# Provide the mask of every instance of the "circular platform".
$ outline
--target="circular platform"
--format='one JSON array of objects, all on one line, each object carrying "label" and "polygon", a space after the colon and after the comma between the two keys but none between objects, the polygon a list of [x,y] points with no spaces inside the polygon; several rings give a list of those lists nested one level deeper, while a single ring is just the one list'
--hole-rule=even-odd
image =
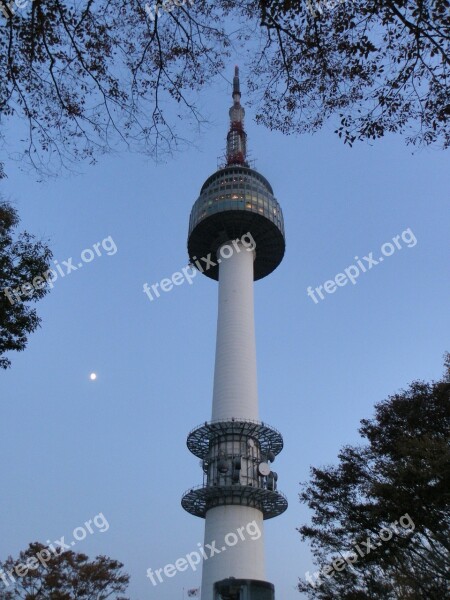
[{"label": "circular platform", "polygon": [[205,459],[209,451],[211,442],[218,438],[232,435],[240,437],[244,439],[252,438],[258,440],[262,454],[267,454],[270,450],[274,455],[278,455],[283,449],[283,439],[281,433],[275,429],[261,422],[248,420],[237,420],[231,419],[227,420],[207,422],[195,428],[188,434],[187,441],[187,447],[194,455],[201,459]]},{"label": "circular platform", "polygon": [[281,492],[241,485],[240,484],[228,486],[198,486],[187,491],[182,497],[181,504],[184,509],[191,514],[198,517],[205,518],[207,511],[213,507],[227,505],[241,505],[253,507],[259,509],[263,514],[265,520],[276,517],[281,514],[287,509],[288,505],[287,499]]}]

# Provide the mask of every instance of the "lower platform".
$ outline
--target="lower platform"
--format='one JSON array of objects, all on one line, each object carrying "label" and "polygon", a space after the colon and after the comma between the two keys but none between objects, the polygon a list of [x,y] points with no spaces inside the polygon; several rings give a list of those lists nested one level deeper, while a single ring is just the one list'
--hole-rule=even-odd
[{"label": "lower platform", "polygon": [[280,491],[271,491],[266,489],[240,485],[222,486],[204,486],[200,485],[187,491],[183,496],[181,502],[183,508],[189,513],[205,519],[206,513],[209,509],[217,506],[230,505],[241,505],[253,507],[259,509],[263,514],[265,520],[275,517],[283,513],[287,509],[288,505],[286,497]]}]

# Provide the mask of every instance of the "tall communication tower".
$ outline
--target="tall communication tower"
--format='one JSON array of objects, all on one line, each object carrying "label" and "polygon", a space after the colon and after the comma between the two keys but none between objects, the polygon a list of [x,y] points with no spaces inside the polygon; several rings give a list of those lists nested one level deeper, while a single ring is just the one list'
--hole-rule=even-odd
[{"label": "tall communication tower", "polygon": [[[263,520],[278,516],[287,509],[287,499],[277,488],[277,475],[270,466],[283,448],[283,439],[278,431],[259,420],[258,408],[254,314],[253,282],[267,276],[281,263],[285,250],[284,224],[282,212],[268,181],[247,163],[247,138],[244,128],[244,109],[240,103],[239,70],[236,66],[233,81],[233,105],[230,110],[230,129],[227,136],[226,166],[218,170],[206,180],[190,214],[188,245],[189,260],[205,275],[219,282],[219,297],[212,414],[211,419],[188,433],[187,444],[189,450],[202,461],[204,476],[203,484],[186,492],[182,499],[182,507],[191,514],[205,519],[205,546],[215,544],[219,552],[203,561],[201,600],[274,600],[274,586],[265,580]],[[257,538],[248,536],[249,524],[262,534]]]}]

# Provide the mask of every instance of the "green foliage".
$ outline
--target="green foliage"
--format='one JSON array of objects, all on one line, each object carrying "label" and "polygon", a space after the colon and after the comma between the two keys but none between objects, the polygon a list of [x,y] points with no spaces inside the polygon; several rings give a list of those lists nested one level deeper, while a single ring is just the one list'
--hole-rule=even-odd
[{"label": "green foliage", "polygon": [[[448,379],[449,354],[446,358],[447,371],[442,381],[429,383],[413,382],[408,389],[378,404],[373,420],[361,420],[360,434],[367,441],[365,445],[344,447],[340,453],[338,466],[312,469],[310,482],[303,484],[300,499],[313,510],[312,524],[302,526],[299,530],[303,538],[311,543],[318,572],[324,573],[324,568],[370,538],[379,542],[355,562],[339,571],[334,570],[331,577],[321,576],[322,583],[314,585],[301,579],[298,588],[310,598],[325,600],[384,600],[415,599],[441,600],[449,595],[450,581],[450,383]],[[387,541],[380,542],[379,532],[383,528],[390,528],[406,513],[414,524],[413,531],[397,527],[397,533]]]},{"label": "green foliage", "polygon": [[[17,560],[10,557],[1,565],[5,578],[9,585],[0,582],[0,600],[128,600],[120,595],[125,591],[129,582],[129,576],[121,571],[123,564],[104,556],[99,556],[90,562],[85,554],[69,551],[55,553],[41,543],[36,542],[30,544],[26,550],[21,552]],[[12,582],[8,572],[12,573],[15,583]],[[26,569],[27,564],[33,567]],[[40,554],[43,560],[39,560]]]},{"label": "green foliage", "polygon": [[12,302],[4,290],[10,288],[21,288],[24,284],[31,283],[36,276],[41,276],[49,267],[52,254],[49,248],[41,241],[36,241],[34,236],[25,231],[15,235],[15,230],[19,223],[19,218],[16,210],[8,203],[0,200],[0,368],[6,369],[11,366],[11,361],[5,356],[5,352],[25,350],[29,334],[36,330],[41,321],[35,309],[30,307],[28,303],[33,303],[45,296],[50,290],[47,286],[36,288],[31,285],[27,288],[29,293],[18,301],[11,293]]}]

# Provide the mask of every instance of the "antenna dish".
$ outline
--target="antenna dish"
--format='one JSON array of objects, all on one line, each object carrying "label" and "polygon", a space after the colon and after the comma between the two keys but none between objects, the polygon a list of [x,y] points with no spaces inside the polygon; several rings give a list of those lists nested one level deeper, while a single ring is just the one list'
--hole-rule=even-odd
[{"label": "antenna dish", "polygon": [[261,462],[258,466],[258,471],[261,476],[267,476],[270,474],[271,470],[269,465],[265,462]]}]

